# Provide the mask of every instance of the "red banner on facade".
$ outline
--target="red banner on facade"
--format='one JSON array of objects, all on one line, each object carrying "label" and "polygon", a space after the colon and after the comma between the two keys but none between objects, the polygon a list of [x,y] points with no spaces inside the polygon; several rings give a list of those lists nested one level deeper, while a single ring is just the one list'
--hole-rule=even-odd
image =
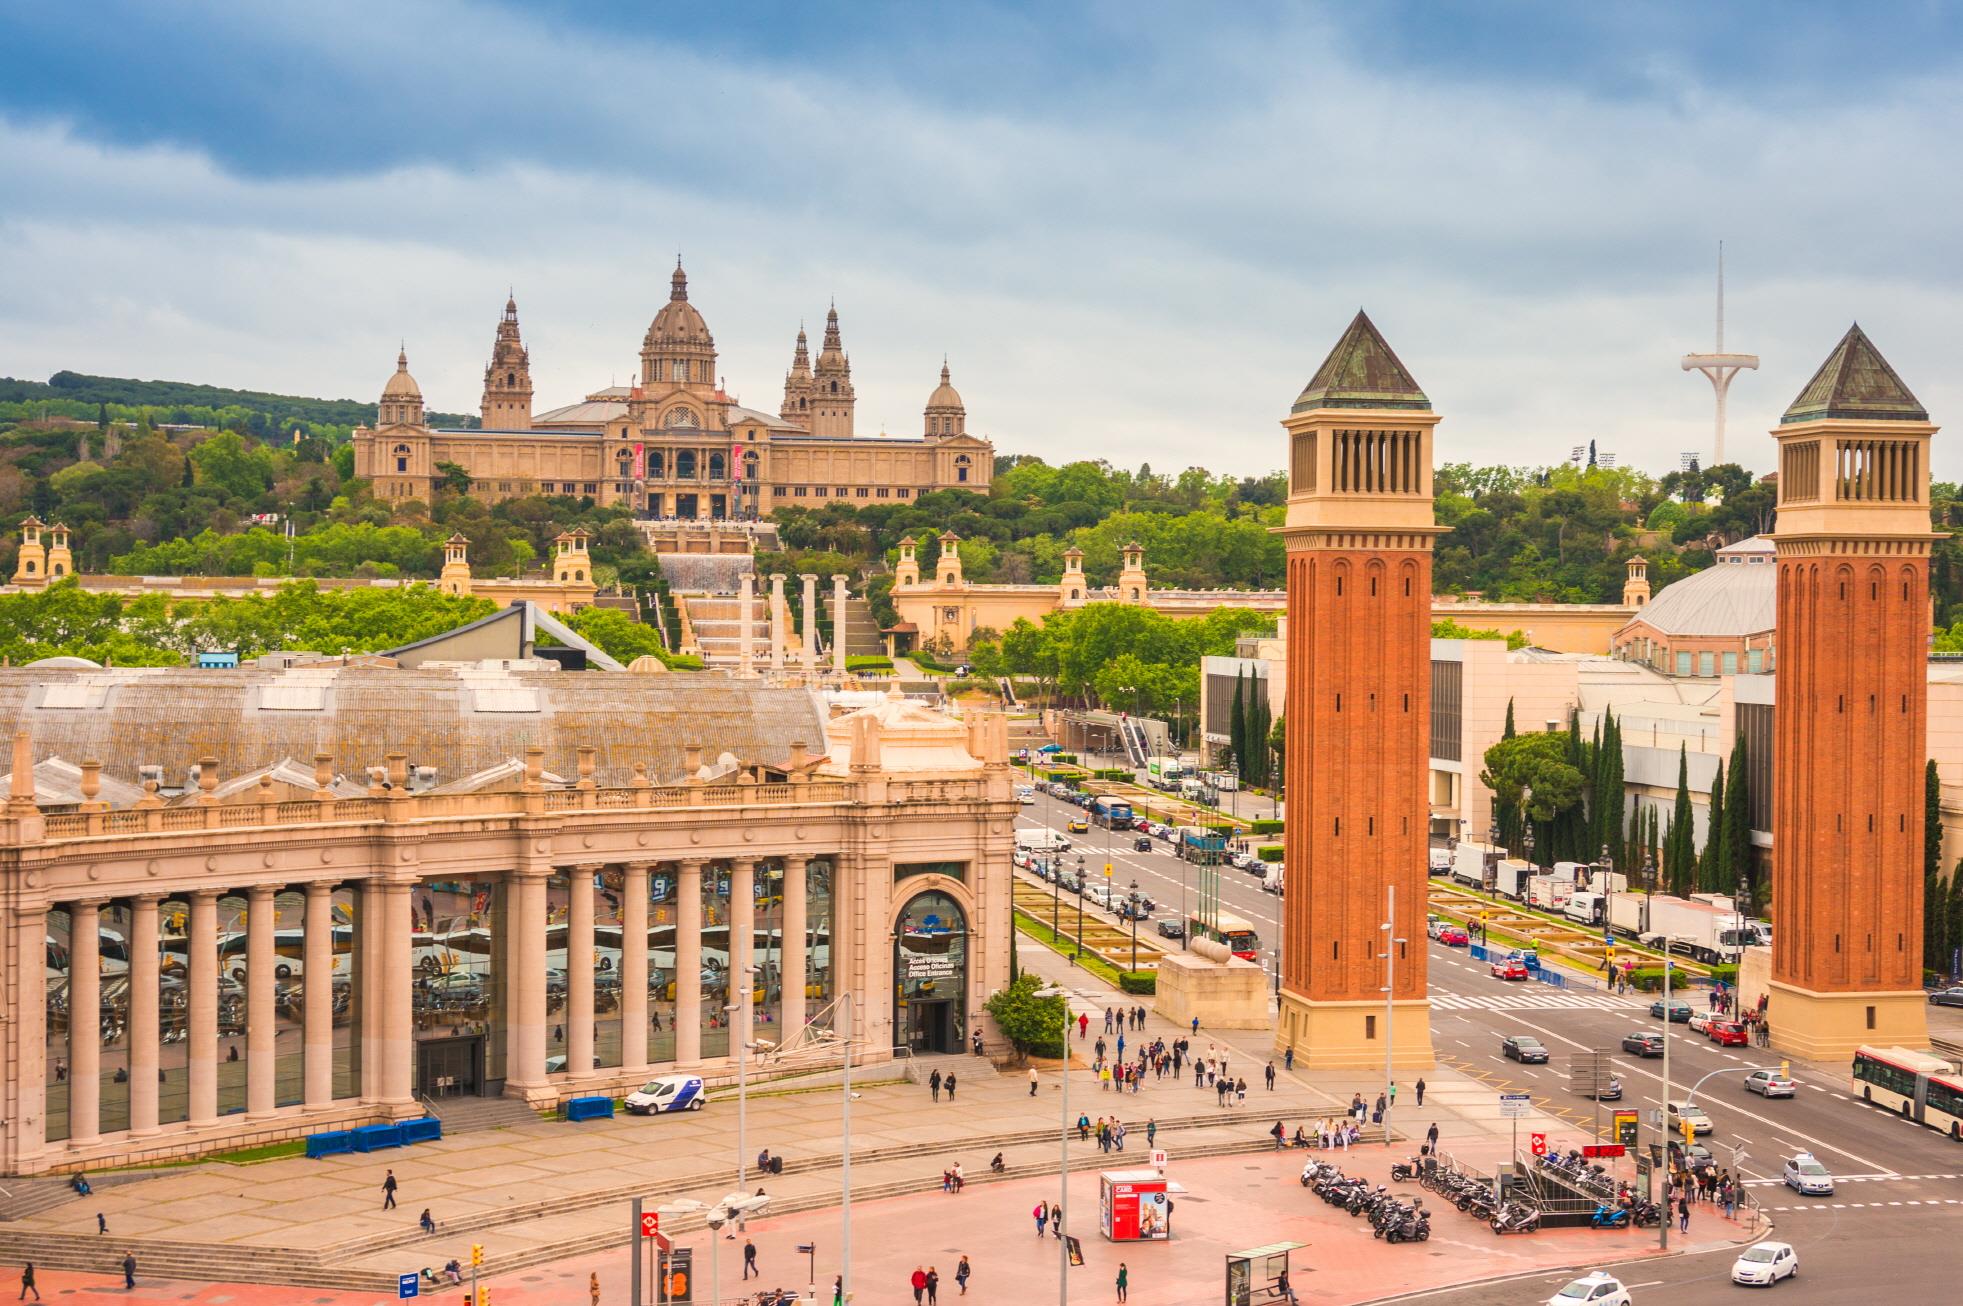
[{"label": "red banner on facade", "polygon": [[636,443],[634,447],[633,470],[634,479],[643,481],[646,477],[646,452],[644,443]]}]

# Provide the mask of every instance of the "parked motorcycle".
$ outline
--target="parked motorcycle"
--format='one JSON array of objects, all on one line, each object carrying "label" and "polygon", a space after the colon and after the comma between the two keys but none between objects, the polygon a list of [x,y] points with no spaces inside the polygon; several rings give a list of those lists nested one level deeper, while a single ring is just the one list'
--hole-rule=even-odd
[{"label": "parked motorcycle", "polygon": [[1627,1208],[1603,1204],[1598,1206],[1590,1221],[1591,1227],[1599,1229],[1619,1229],[1628,1227],[1631,1222],[1631,1211]]},{"label": "parked motorcycle", "polygon": [[1537,1208],[1509,1203],[1496,1212],[1489,1221],[1490,1226],[1495,1234],[1530,1233],[1540,1228],[1541,1214]]}]

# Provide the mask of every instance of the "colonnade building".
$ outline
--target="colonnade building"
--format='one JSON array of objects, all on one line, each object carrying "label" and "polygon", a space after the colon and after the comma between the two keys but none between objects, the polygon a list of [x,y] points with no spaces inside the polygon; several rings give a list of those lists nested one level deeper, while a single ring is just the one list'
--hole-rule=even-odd
[{"label": "colonnade building", "polygon": [[815,361],[800,328],[776,415],[746,407],[724,389],[713,334],[689,297],[686,273],[678,264],[671,278],[670,300],[654,315],[642,342],[633,385],[600,388],[573,404],[535,412],[528,350],[522,342],[515,300],[507,300],[484,376],[479,428],[431,428],[404,350],[382,392],[375,426],[354,431],[356,474],[371,481],[378,500],[429,500],[453,466],[469,473],[468,493],[487,502],[529,495],[587,497],[605,506],[626,506],[650,518],[690,520],[755,519],[782,507],[907,501],[941,488],[986,492],[993,473],[993,445],[966,431],[967,411],[945,362],[924,407],[919,436],[862,436],[855,428],[856,394],[835,306],[828,311],[821,347]]},{"label": "colonnade building", "polygon": [[982,1000],[1008,982],[1013,794],[1001,719],[960,722],[894,696],[834,716],[816,693],[706,673],[560,672],[539,663],[364,665],[362,660],[228,670],[99,667],[64,659],[0,672],[0,705],[17,725],[0,826],[0,969],[9,1019],[0,1029],[0,1174],[28,1174],[191,1155],[425,1113],[456,1097],[505,1097],[539,1108],[581,1093],[619,1093],[664,1072],[733,1076],[734,1051],[748,1043],[754,1075],[836,1060],[848,1039],[859,1062],[962,1047],[983,1026]]}]

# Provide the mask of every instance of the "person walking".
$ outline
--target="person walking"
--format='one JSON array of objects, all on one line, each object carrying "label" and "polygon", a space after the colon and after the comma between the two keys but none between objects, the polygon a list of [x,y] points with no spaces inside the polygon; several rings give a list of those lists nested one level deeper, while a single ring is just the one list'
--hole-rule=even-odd
[{"label": "person walking", "polygon": [[1029,1071],[1029,1096],[1033,1097],[1038,1095],[1038,1071],[1032,1066]]},{"label": "person walking", "polygon": [[844,1293],[841,1273],[835,1277],[833,1302],[832,1306],[844,1306]]},{"label": "person walking", "polygon": [[927,1279],[924,1267],[918,1266],[909,1278],[913,1294],[913,1299],[917,1306],[923,1306]]},{"label": "person walking", "polygon": [[1439,1132],[1437,1123],[1433,1122],[1428,1128],[1425,1138],[1426,1154],[1430,1154],[1436,1151],[1438,1142]]},{"label": "person walking", "polygon": [[943,1085],[950,1103],[954,1101],[957,1082],[956,1074],[951,1071],[945,1078]]},{"label": "person walking", "polygon": [[1062,1237],[1062,1209],[1060,1204],[1052,1203],[1049,1207],[1050,1224],[1052,1236],[1060,1241]]},{"label": "person walking", "polygon": [[937,1268],[929,1266],[926,1283],[926,1290],[928,1306],[936,1306],[939,1277]]},{"label": "person walking", "polygon": [[1247,1087],[1247,1081],[1243,1078],[1235,1080],[1235,1099],[1236,1105],[1245,1106]]},{"label": "person walking", "polygon": [[1040,1200],[1031,1212],[1036,1226],[1036,1232],[1039,1239],[1045,1235],[1048,1218],[1048,1208],[1046,1203]]},{"label": "person walking", "polygon": [[34,1265],[31,1261],[25,1264],[20,1278],[21,1290],[18,1300],[24,1300],[28,1292],[32,1291],[37,1302],[42,1300],[36,1281]]},{"label": "person walking", "polygon": [[589,1273],[589,1288],[590,1306],[599,1306],[601,1299],[601,1288],[597,1270]]},{"label": "person walking", "polygon": [[1270,1091],[1274,1091],[1276,1080],[1276,1070],[1273,1062],[1269,1061],[1265,1068],[1265,1086]]},{"label": "person walking", "polygon": [[933,1101],[938,1103],[943,1080],[939,1069],[934,1069],[931,1074],[929,1081],[930,1091]]},{"label": "person walking", "polygon": [[1397,1081],[1392,1080],[1389,1086],[1388,1093],[1388,1098],[1389,1106],[1394,1108],[1398,1089]]},{"label": "person walking", "polygon": [[106,1218],[103,1212],[97,1211],[96,1216],[98,1224],[98,1234],[104,1236],[107,1232]]},{"label": "person walking", "polygon": [[1117,1303],[1125,1303],[1128,1299],[1128,1268],[1125,1262],[1121,1262],[1117,1274],[1115,1283]]},{"label": "person walking", "polygon": [[1421,1076],[1416,1082],[1414,1086],[1416,1103],[1418,1107],[1422,1107],[1427,1086],[1425,1081]]},{"label": "person walking", "polygon": [[137,1264],[133,1251],[127,1251],[122,1262],[122,1268],[125,1279],[125,1291],[132,1291],[136,1285],[135,1277]]},{"label": "person walking", "polygon": [[746,1237],[743,1249],[743,1268],[742,1279],[746,1280],[753,1276],[760,1278],[760,1270],[757,1265],[757,1250],[753,1241]]},{"label": "person walking", "polygon": [[964,1254],[961,1258],[955,1273],[955,1279],[959,1288],[959,1295],[965,1296],[969,1279],[972,1273],[968,1256]]},{"label": "person walking", "polygon": [[1088,1015],[1081,1012],[1078,1019],[1078,1023],[1080,1034],[1080,1040],[1084,1039],[1087,1035],[1088,1025]]},{"label": "person walking", "polygon": [[1690,1217],[1690,1211],[1688,1191],[1679,1196],[1678,1207],[1679,1230],[1681,1234],[1687,1234]]},{"label": "person walking", "polygon": [[1292,1072],[1294,1057],[1294,1050],[1292,1045],[1285,1050],[1284,1057],[1284,1068]]},{"label": "person walking", "polygon": [[1275,1150],[1284,1150],[1286,1143],[1286,1130],[1282,1121],[1277,1120],[1269,1132],[1275,1141]]},{"label": "person walking", "polygon": [[394,1209],[397,1205],[396,1196],[398,1184],[391,1167],[387,1172],[382,1187],[385,1198],[382,1210]]},{"label": "person walking", "polygon": [[1191,1020],[1191,1028],[1192,1034],[1196,1036],[1199,1028],[1200,1022],[1198,1017],[1194,1016]]},{"label": "person walking", "polygon": [[1146,1131],[1148,1143],[1148,1150],[1154,1150],[1157,1128],[1156,1123],[1154,1118],[1148,1117],[1148,1123],[1146,1127]]}]

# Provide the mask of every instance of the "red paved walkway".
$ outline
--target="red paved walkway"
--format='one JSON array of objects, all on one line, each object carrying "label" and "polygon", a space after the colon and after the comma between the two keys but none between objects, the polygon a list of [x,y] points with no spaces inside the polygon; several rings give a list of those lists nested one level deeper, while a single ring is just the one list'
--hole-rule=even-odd
[{"label": "red paved walkway", "polygon": [[[1357,1303],[1424,1288],[1542,1268],[1595,1263],[1655,1252],[1655,1231],[1550,1230],[1531,1236],[1496,1238],[1484,1224],[1449,1208],[1435,1212],[1430,1242],[1390,1247],[1372,1238],[1369,1225],[1317,1200],[1298,1183],[1302,1152],[1198,1160],[1173,1164],[1170,1176],[1188,1190],[1176,1199],[1175,1236],[1169,1243],[1114,1245],[1096,1235],[1097,1180],[1093,1172],[1072,1176],[1070,1228],[1082,1239],[1087,1264],[1070,1270],[1073,1301],[1114,1303],[1113,1281],[1120,1260],[1130,1267],[1130,1301],[1138,1306],[1170,1306],[1219,1300],[1225,1253],[1250,1246],[1292,1239],[1309,1245],[1295,1254],[1294,1282],[1305,1303]],[[948,1302],[958,1298],[952,1275],[964,1252],[975,1270],[968,1297],[979,1303],[1033,1303],[1054,1300],[1058,1260],[1055,1239],[1037,1240],[1029,1211],[1038,1199],[1055,1197],[1055,1182],[1030,1180],[972,1186],[961,1196],[933,1194],[854,1204],[855,1296],[860,1303],[910,1303],[907,1279],[917,1264],[939,1268]],[[394,1297],[275,1286],[144,1284],[126,1295],[116,1279],[55,1273],[41,1275],[46,1298],[191,1303],[197,1306],[380,1306]],[[492,1279],[494,1306],[586,1306],[588,1272],[599,1271],[605,1306],[626,1306],[628,1264],[625,1250]],[[836,1210],[750,1224],[768,1286],[804,1287],[806,1262],[794,1245],[816,1240],[820,1280],[828,1289],[838,1256],[839,1224]],[[1692,1213],[1692,1247],[1730,1240],[1738,1231],[1707,1206]],[[740,1292],[741,1241],[719,1241],[725,1301]],[[1349,1172],[1384,1180],[1388,1159],[1381,1153],[1338,1155]],[[708,1302],[711,1282],[707,1234],[697,1234],[697,1303]],[[443,1288],[423,1300],[462,1306],[464,1291]],[[0,1283],[18,1291],[13,1270]]]}]

